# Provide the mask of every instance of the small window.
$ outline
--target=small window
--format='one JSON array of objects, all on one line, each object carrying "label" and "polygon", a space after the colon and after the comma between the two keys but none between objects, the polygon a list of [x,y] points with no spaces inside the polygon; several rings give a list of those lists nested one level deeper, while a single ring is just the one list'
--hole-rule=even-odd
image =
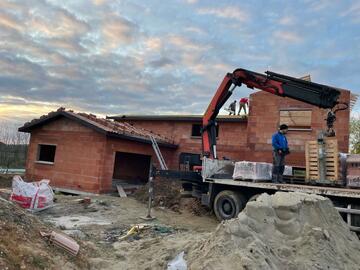
[{"label": "small window", "polygon": [[39,144],[38,149],[38,157],[37,161],[43,162],[54,163],[56,148],[56,146],[55,145],[51,145]]},{"label": "small window", "polygon": [[201,124],[193,124],[192,127],[192,131],[191,136],[194,137],[200,137],[201,135]]},{"label": "small window", "polygon": [[[193,124],[192,127],[191,137],[201,137],[201,133],[202,125],[200,124]],[[219,125],[217,125],[216,128],[216,137],[218,137],[219,129]]]}]

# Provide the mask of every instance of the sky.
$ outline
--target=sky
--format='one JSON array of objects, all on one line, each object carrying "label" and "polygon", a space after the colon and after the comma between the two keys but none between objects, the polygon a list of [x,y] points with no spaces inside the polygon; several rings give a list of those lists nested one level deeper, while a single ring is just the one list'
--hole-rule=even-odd
[{"label": "sky", "polygon": [[[133,114],[202,114],[205,110],[225,74],[237,68],[243,68],[261,72],[269,70],[297,77],[310,74],[313,81],[347,89],[360,95],[360,1],[341,0],[263,1],[222,1],[176,0],[170,1],[82,0],[22,0],[16,1],[0,0],[0,121],[20,124],[61,107],[100,115]],[[240,87],[234,97],[247,96],[252,90]],[[354,112],[360,112],[359,101]]]}]

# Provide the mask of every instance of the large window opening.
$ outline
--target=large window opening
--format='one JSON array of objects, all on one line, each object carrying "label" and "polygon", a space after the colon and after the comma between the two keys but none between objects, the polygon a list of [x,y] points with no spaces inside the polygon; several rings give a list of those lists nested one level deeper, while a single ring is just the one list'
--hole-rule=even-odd
[{"label": "large window opening", "polygon": [[56,146],[54,145],[39,144],[38,147],[38,156],[37,161],[41,162],[50,163],[54,163],[56,150]]}]

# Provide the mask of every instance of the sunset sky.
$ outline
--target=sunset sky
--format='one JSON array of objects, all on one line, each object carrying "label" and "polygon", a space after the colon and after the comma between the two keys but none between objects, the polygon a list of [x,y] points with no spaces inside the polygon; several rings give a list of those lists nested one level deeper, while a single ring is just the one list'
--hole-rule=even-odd
[{"label": "sunset sky", "polygon": [[[218,85],[226,73],[240,67],[260,72],[269,70],[297,77],[311,73],[313,81],[351,90],[355,93],[360,93],[360,1],[314,1],[310,0],[296,1],[203,1],[199,0],[149,1],[63,0],[59,1],[25,0],[14,1],[0,0],[0,121],[21,124],[61,106],[71,109],[103,115],[128,114],[197,114],[203,113]],[[252,90],[240,88],[234,97],[247,96]],[[354,111],[360,111],[359,101]]]}]

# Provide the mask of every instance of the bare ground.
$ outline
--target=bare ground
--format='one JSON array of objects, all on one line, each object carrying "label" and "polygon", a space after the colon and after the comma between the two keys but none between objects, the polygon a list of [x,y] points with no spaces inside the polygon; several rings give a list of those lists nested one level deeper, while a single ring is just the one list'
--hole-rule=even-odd
[{"label": "bare ground", "polygon": [[[152,214],[157,218],[153,221],[145,221],[140,218],[146,215],[146,205],[130,197],[122,198],[106,195],[91,197],[92,203],[87,206],[79,202],[82,196],[56,195],[56,203],[54,207],[37,214],[38,218],[49,226],[53,226],[60,231],[70,234],[75,239],[81,243],[81,248],[85,248],[88,264],[76,265],[76,269],[125,269],[165,269],[167,263],[180,252],[193,240],[201,238],[216,227],[218,223],[212,215],[200,216],[195,216],[186,210],[179,213],[162,207],[153,209]],[[124,240],[120,240],[135,224],[147,224],[145,228],[135,235]],[[57,263],[64,265],[68,259],[61,259]]]},{"label": "bare ground", "polygon": [[[1,219],[6,222],[1,224],[2,234],[0,238],[0,269],[21,269],[60,269],[110,269],[164,269],[167,262],[177,255],[182,249],[182,245],[205,234],[216,227],[217,221],[211,216],[198,217],[186,212],[178,213],[168,209],[158,208],[153,210],[152,215],[157,218],[153,221],[148,222],[139,218],[146,215],[146,205],[132,198],[122,198],[104,195],[91,197],[92,203],[87,206],[79,202],[82,196],[56,195],[56,202],[55,206],[42,212],[32,215],[21,209],[12,205],[12,209],[7,212],[1,211]],[[54,230],[69,234],[80,243],[80,256],[73,258],[62,251],[50,245],[40,237],[39,230],[47,231]],[[147,226],[138,233],[123,240],[119,240],[136,224],[147,224]]]},{"label": "bare ground", "polygon": [[[0,205],[0,269],[166,269],[167,263],[183,250],[186,254],[185,258],[188,262],[189,269],[283,269],[321,269],[339,269],[339,265],[344,264],[346,269],[358,269],[360,249],[360,243],[356,236],[351,233],[336,211],[329,200],[322,197],[299,194],[299,201],[294,200],[294,194],[279,194],[271,196],[265,194],[257,201],[252,203],[235,219],[219,224],[212,215],[197,216],[189,212],[187,205],[197,204],[192,200],[187,200],[187,204],[181,199],[179,203],[179,211],[175,212],[162,206],[154,208],[152,215],[157,218],[153,221],[145,221],[140,218],[146,215],[146,205],[131,197],[123,198],[108,195],[91,196],[91,205],[86,205],[81,202],[82,196],[56,195],[56,202],[55,206],[33,216],[14,206],[7,208],[8,203]],[[71,235],[81,245],[80,254],[74,258],[49,244],[38,236],[39,230],[57,230]],[[136,233],[123,238],[134,225],[138,225]]]},{"label": "bare ground", "polygon": [[[33,215],[12,204],[12,210],[6,212],[2,211],[2,233],[0,239],[0,269],[58,269],[100,269],[165,269],[167,262],[174,258],[177,254],[191,246],[192,243],[204,237],[214,230],[218,223],[214,217],[199,205],[199,202],[193,199],[181,199],[174,190],[178,191],[177,186],[172,186],[173,192],[164,192],[158,191],[154,201],[158,206],[152,209],[152,216],[157,218],[152,221],[146,221],[141,218],[147,215],[146,194],[146,187],[139,199],[145,202],[141,202],[132,197],[123,198],[107,195],[97,195],[91,196],[91,205],[85,205],[79,201],[85,196],[76,196],[56,194],[56,201],[53,207]],[[39,230],[64,232],[73,237],[80,245],[80,255],[74,258],[57,248],[50,245],[39,236]],[[0,177],[0,197],[7,199],[11,188],[11,176]],[[129,237],[122,239],[133,226],[138,224],[147,225],[137,233]]]}]

